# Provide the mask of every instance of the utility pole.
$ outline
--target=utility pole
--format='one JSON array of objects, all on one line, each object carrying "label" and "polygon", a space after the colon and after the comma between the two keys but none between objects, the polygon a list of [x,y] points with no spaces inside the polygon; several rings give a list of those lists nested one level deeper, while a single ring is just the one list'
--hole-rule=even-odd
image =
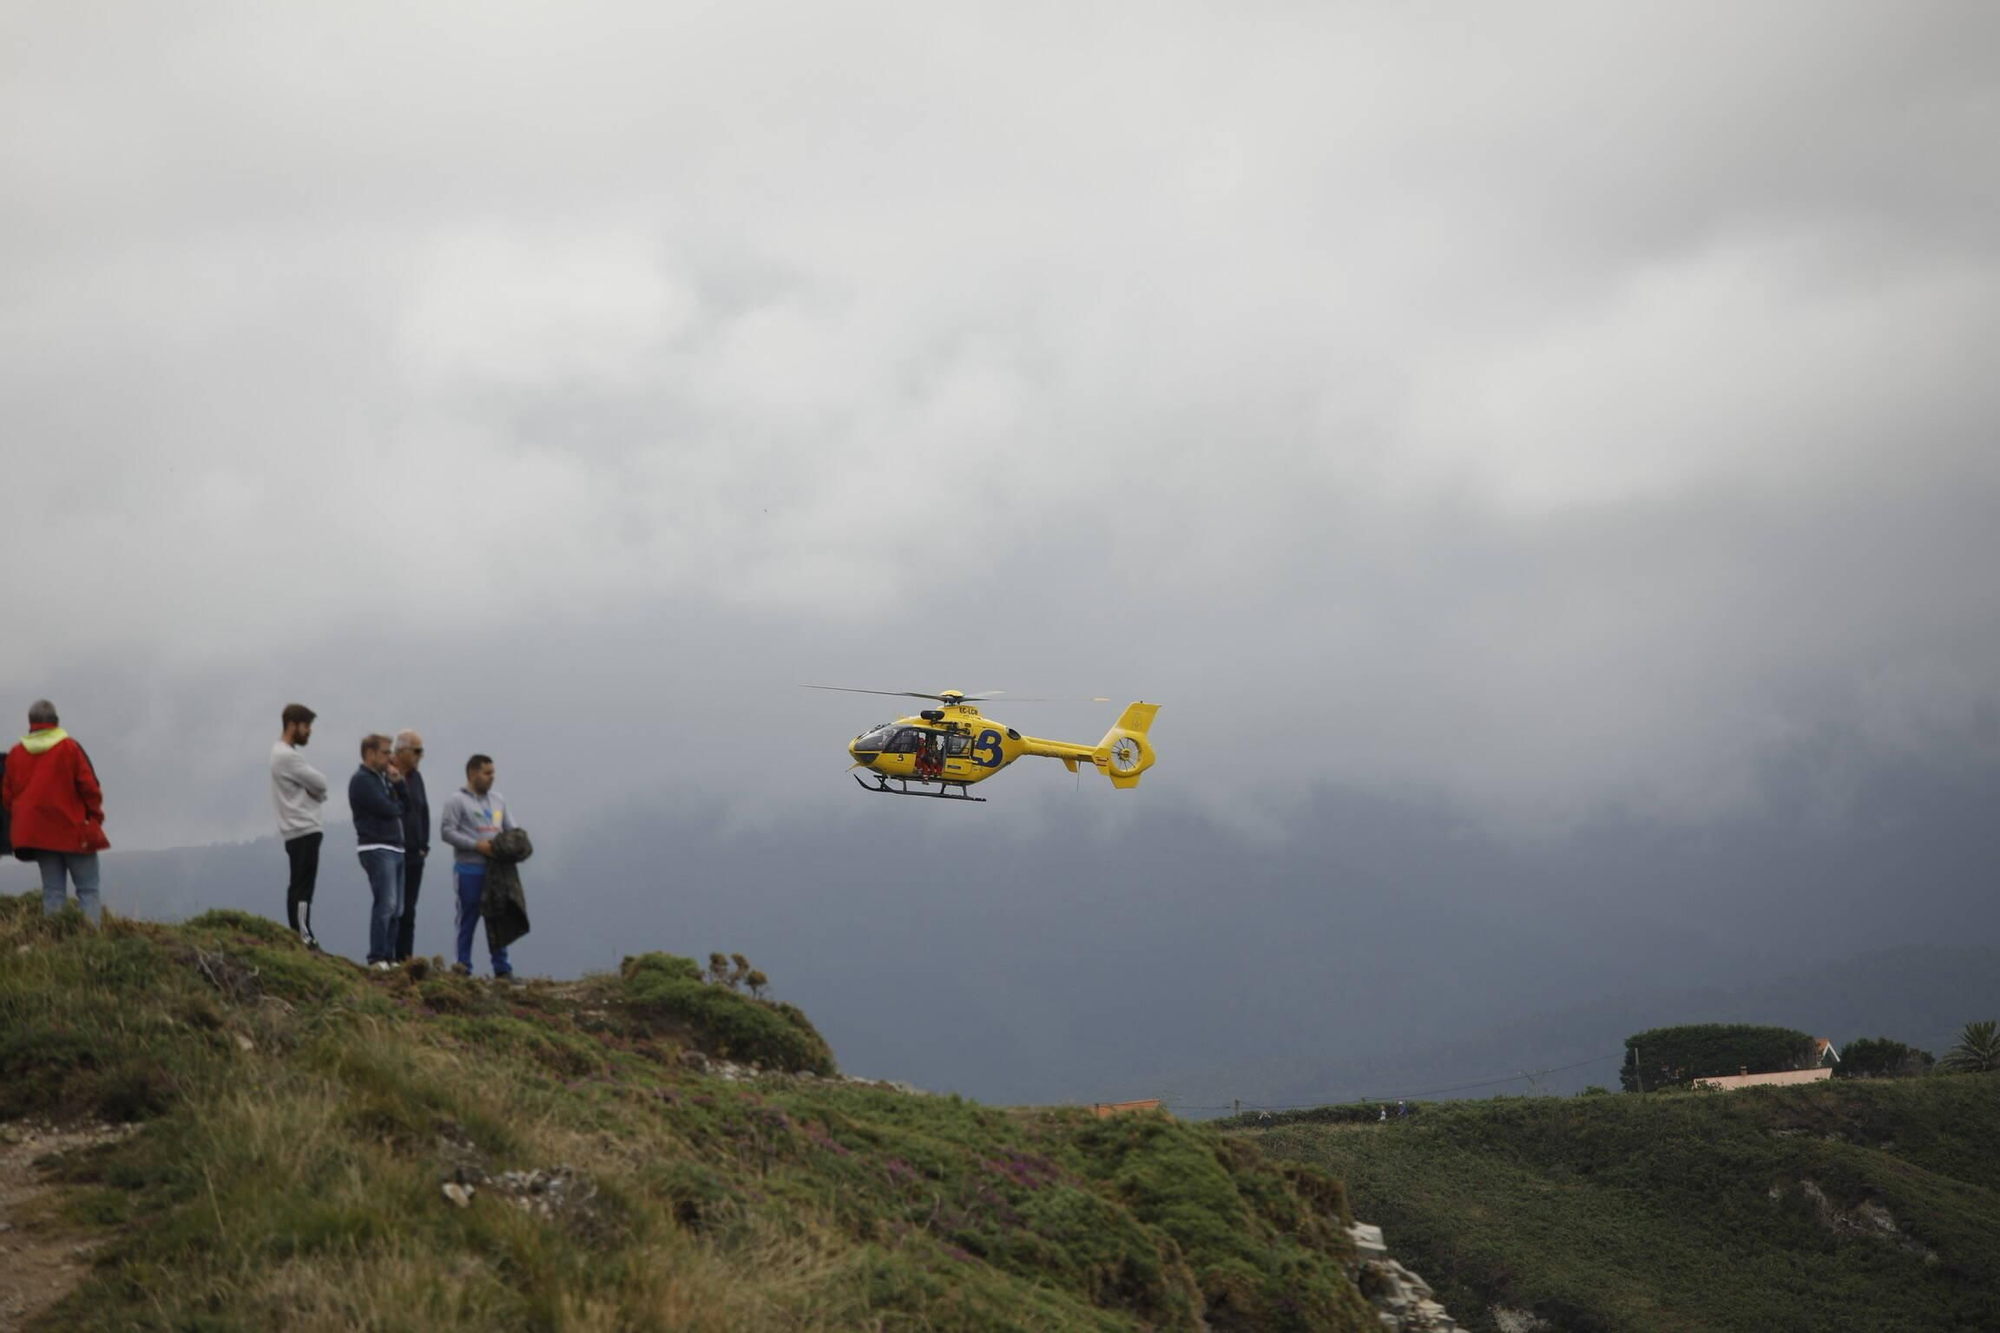
[{"label": "utility pole", "polygon": [[1642,1096],[1644,1092],[1643,1081],[1643,1068],[1639,1049],[1635,1045],[1632,1049],[1635,1073],[1635,1078],[1637,1082],[1637,1090]]},{"label": "utility pole", "polygon": [[1233,1100],[1233,1115],[1240,1116],[1241,1110],[1241,1102],[1239,1097]]}]

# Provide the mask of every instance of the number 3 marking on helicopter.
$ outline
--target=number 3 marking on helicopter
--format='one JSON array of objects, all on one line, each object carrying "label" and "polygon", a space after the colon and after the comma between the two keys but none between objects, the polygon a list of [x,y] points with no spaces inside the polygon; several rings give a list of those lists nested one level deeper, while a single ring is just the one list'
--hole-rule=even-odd
[{"label": "number 3 marking on helicopter", "polygon": [[[1003,758],[1000,743],[1000,732],[988,728],[980,734],[972,746],[973,761],[978,767],[997,768]],[[990,752],[990,758],[980,758],[981,752]]]}]

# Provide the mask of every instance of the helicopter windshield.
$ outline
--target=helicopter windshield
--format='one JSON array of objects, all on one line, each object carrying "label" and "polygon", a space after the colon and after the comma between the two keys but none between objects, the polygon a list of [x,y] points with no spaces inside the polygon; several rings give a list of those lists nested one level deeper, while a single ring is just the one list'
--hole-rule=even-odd
[{"label": "helicopter windshield", "polygon": [[894,729],[893,724],[880,724],[868,731],[854,742],[852,748],[858,751],[881,751],[886,747]]}]

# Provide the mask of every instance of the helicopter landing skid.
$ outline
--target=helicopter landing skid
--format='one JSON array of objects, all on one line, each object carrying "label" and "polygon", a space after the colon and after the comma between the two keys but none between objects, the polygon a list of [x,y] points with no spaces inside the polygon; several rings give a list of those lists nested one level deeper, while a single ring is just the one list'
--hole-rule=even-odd
[{"label": "helicopter landing skid", "polygon": [[[938,782],[938,791],[933,792],[909,790],[909,779],[898,778],[892,779],[878,774],[874,784],[867,783],[857,775],[853,775],[856,782],[867,792],[979,803],[986,803],[987,798],[974,797],[970,796],[965,783]],[[955,784],[959,789],[958,794],[952,794],[948,789]],[[899,787],[892,787],[887,784],[892,780],[898,783]],[[924,781],[926,787],[933,785],[928,781]]]}]

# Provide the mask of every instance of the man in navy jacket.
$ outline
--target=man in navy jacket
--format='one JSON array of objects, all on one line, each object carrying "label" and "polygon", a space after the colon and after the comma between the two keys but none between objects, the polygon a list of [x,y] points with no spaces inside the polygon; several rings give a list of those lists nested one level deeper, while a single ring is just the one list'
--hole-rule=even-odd
[{"label": "man in navy jacket", "polygon": [[372,733],[361,742],[361,764],[349,781],[348,796],[357,838],[359,859],[370,886],[373,901],[369,935],[368,964],[379,971],[393,967],[402,906],[405,851],[404,800],[389,774],[392,743],[388,736]]},{"label": "man in navy jacket", "polygon": [[398,962],[406,961],[413,955],[415,918],[423,874],[430,846],[430,811],[424,779],[420,771],[425,746],[419,733],[407,729],[397,733],[390,772],[403,799],[404,855],[403,897],[394,958]]}]

